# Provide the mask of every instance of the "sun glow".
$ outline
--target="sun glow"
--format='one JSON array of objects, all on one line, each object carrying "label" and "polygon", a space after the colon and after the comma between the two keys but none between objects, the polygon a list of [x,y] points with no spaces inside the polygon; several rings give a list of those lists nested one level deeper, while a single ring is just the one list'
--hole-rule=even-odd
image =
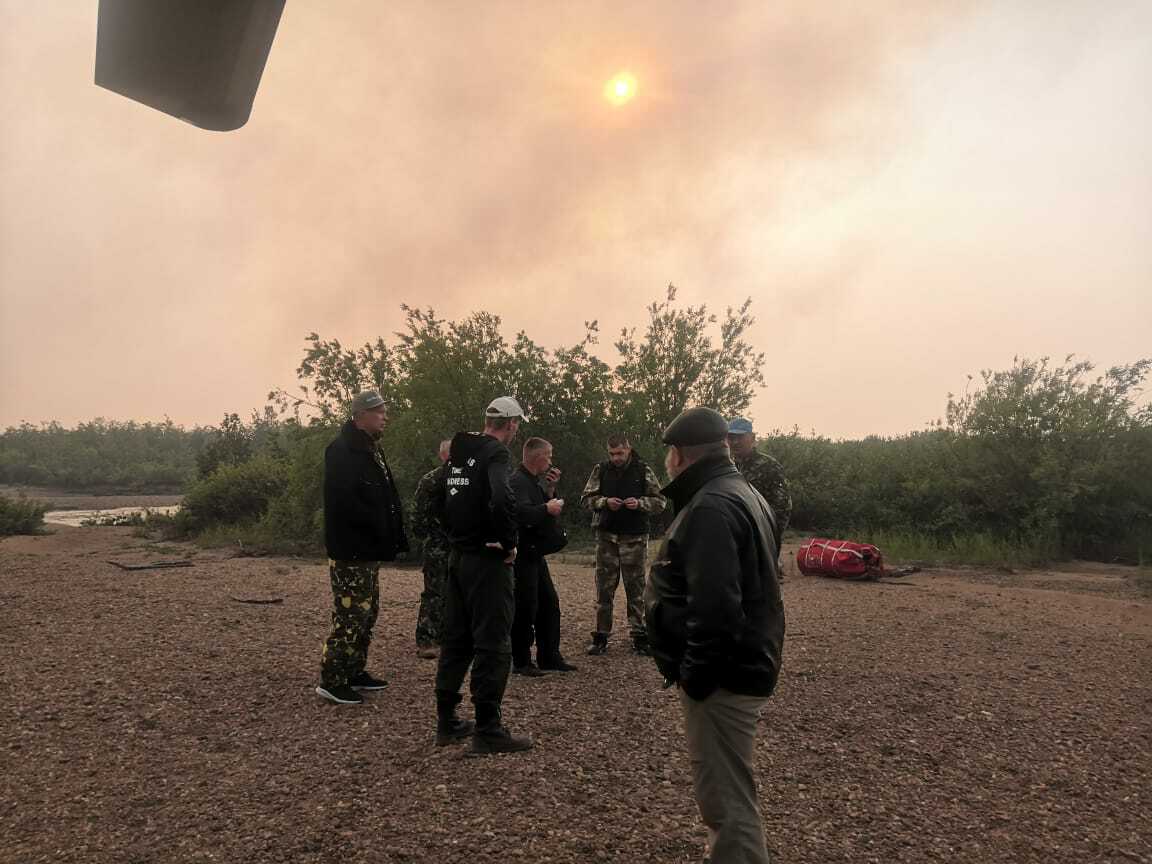
[{"label": "sun glow", "polygon": [[606,83],[604,89],[605,98],[614,105],[620,106],[629,102],[635,97],[637,90],[637,82],[634,76],[627,72],[620,72]]}]

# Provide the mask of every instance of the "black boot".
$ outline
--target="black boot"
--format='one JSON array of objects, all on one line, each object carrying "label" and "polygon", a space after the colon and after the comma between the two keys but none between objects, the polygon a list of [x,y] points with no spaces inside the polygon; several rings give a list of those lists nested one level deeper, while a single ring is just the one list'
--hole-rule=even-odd
[{"label": "black boot", "polygon": [[651,650],[646,632],[639,631],[632,634],[633,646],[633,653],[640,656],[652,656]]},{"label": "black boot", "polygon": [[436,746],[445,746],[472,735],[475,728],[473,721],[459,719],[456,715],[456,707],[462,700],[461,694],[444,691],[437,691],[437,717]]},{"label": "black boot", "polygon": [[608,647],[608,634],[599,632],[592,632],[592,641],[586,650],[586,654],[595,656],[606,654]]},{"label": "black boot", "polygon": [[471,753],[475,755],[483,755],[508,752],[519,752],[533,748],[531,736],[517,736],[510,733],[502,724],[499,703],[476,703],[477,728],[473,738]]}]

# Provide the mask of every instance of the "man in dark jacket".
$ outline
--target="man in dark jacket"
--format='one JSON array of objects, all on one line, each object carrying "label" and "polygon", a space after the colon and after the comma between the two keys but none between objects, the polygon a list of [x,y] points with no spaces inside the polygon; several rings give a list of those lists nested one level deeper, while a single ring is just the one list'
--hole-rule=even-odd
[{"label": "man in dark jacket", "polygon": [[[560,628],[561,616],[558,596],[547,565],[546,555],[561,550],[568,540],[558,521],[565,502],[553,496],[561,472],[552,465],[552,445],[544,439],[533,437],[524,444],[521,464],[510,479],[516,501],[519,541],[514,569],[516,606],[512,632],[513,673],[535,678],[547,671],[569,672],[577,669],[560,654]],[[537,647],[537,662],[533,665],[531,652],[533,641]]]},{"label": "man in dark jacket", "polygon": [[382,396],[374,389],[357,394],[351,405],[351,418],[326,449],[324,475],[324,536],[330,563],[330,578],[334,600],[330,635],[323,648],[319,696],[338,704],[358,704],[363,701],[358,691],[383,689],[386,683],[365,671],[368,648],[379,608],[379,569],[381,561],[390,561],[409,550],[402,523],[402,508],[390,471],[377,442],[389,418]]},{"label": "man in dark jacket", "polygon": [[[518,543],[514,496],[509,483],[510,456],[507,446],[517,433],[524,411],[512,397],[499,397],[487,406],[483,433],[459,432],[451,441],[446,484],[445,522],[452,545],[445,602],[444,623],[436,678],[437,726],[436,744],[445,745],[473,734],[473,753],[511,752],[531,749],[531,737],[512,735],[502,724],[501,705],[511,666],[510,633],[515,612],[513,567]],[[470,667],[475,723],[456,718],[461,687]]]},{"label": "man in dark jacket", "polygon": [[722,415],[705,407],[682,412],[668,427],[662,440],[668,445],[666,465],[671,481],[663,490],[676,513],[651,569],[645,600],[648,630],[656,663],[667,682],[679,685],[697,804],[709,833],[710,859],[715,864],[768,861],[755,783],[754,744],[758,715],[774,689],[780,668],[785,625],[777,568],[778,533],[773,514],[762,497],[737,470],[730,457],[726,437],[729,427]]},{"label": "man in dark jacket", "polygon": [[608,460],[594,467],[582,493],[581,505],[594,513],[597,540],[595,577],[596,583],[596,627],[586,653],[597,656],[606,653],[613,624],[614,597],[619,584],[623,579],[627,601],[627,617],[635,654],[647,655],[649,651],[643,616],[644,577],[647,551],[650,516],[661,513],[666,505],[654,472],[634,451],[626,436],[617,434],[607,440]]}]

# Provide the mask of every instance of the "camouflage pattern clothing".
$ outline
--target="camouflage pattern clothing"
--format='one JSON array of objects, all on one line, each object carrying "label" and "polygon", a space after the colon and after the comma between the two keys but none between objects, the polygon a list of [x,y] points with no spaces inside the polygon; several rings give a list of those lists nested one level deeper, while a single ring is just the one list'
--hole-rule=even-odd
[{"label": "camouflage pattern clothing", "polygon": [[416,537],[423,538],[423,568],[424,588],[421,595],[415,635],[418,647],[429,647],[439,643],[443,627],[444,602],[451,546],[444,526],[443,511],[447,465],[442,465],[423,476],[417,486],[412,507],[412,530]]},{"label": "camouflage pattern clothing", "polygon": [[331,633],[323,648],[321,668],[321,685],[327,689],[344,685],[364,671],[373,628],[379,613],[379,561],[330,561],[330,578],[333,594],[333,603]]},{"label": "camouflage pattern clothing", "polygon": [[[644,468],[645,490],[643,496],[639,496],[639,511],[650,516],[663,512],[668,502],[661,493],[661,484],[653,470],[645,464]],[[593,512],[593,526],[597,525],[599,515],[606,505],[606,497],[600,494],[603,465],[599,463],[592,471],[581,494],[580,505]]]},{"label": "camouflage pattern clothing", "polygon": [[[630,632],[634,641],[645,641],[643,597],[645,585],[647,530],[642,533],[618,533],[603,529],[608,497],[601,493],[605,475],[613,470],[607,463],[600,463],[592,471],[581,495],[581,505],[592,512],[597,531],[596,574],[596,633],[604,638],[612,631],[614,598],[621,579],[624,583]],[[619,510],[614,512],[624,515],[639,513],[649,517],[663,512],[668,503],[660,491],[661,485],[653,470],[646,463],[640,462],[643,468],[643,493],[637,496],[639,505],[636,511]],[[646,525],[649,519],[645,518],[641,524]]]},{"label": "camouflage pattern clothing", "polygon": [[597,540],[595,577],[596,581],[596,633],[606,635],[612,631],[614,598],[621,579],[623,579],[627,601],[627,616],[632,639],[643,638],[645,634],[643,595],[645,588],[647,537],[643,535],[619,535],[598,531]]},{"label": "camouflage pattern clothing", "polygon": [[766,500],[777,519],[778,529],[781,535],[789,523],[792,509],[792,501],[788,484],[783,467],[775,458],[759,451],[754,451],[748,458],[736,462],[737,468],[749,482]]}]

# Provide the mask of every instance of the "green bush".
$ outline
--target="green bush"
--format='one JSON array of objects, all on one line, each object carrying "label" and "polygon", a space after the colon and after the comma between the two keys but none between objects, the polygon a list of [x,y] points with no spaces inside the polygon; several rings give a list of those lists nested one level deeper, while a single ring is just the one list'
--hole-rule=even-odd
[{"label": "green bush", "polygon": [[262,455],[242,464],[221,466],[207,478],[197,481],[189,486],[176,520],[179,526],[187,533],[198,533],[215,526],[227,526],[256,523],[268,510],[271,502],[283,494],[288,484],[288,467],[285,461]]},{"label": "green bush", "polygon": [[43,529],[43,516],[48,509],[47,505],[26,499],[22,497],[16,498],[0,495],[0,536],[40,533]]}]

